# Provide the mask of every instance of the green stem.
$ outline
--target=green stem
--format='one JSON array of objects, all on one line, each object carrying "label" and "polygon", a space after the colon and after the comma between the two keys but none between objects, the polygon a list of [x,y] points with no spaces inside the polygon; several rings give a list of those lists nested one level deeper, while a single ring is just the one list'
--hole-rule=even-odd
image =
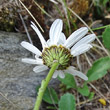
[{"label": "green stem", "polygon": [[58,66],[60,64],[57,62],[55,62],[52,66],[46,78],[47,79],[42,80],[41,86],[39,90],[36,102],[34,108],[34,110],[39,110],[41,102],[42,102],[42,98],[47,86],[48,86],[48,84],[51,79],[53,75],[53,74]]},{"label": "green stem", "polygon": [[93,31],[106,28],[106,27],[110,26],[110,23],[109,25],[103,26],[96,28],[91,29],[93,30]]}]

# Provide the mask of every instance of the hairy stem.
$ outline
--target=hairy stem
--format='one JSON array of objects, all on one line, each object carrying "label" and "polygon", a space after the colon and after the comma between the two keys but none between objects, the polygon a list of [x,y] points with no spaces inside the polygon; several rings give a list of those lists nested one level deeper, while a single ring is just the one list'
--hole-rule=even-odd
[{"label": "hairy stem", "polygon": [[52,65],[52,67],[49,72],[47,76],[43,81],[42,79],[41,88],[40,86],[39,90],[36,102],[34,108],[34,110],[39,110],[42,100],[42,98],[47,86],[48,86],[49,82],[51,79],[53,74],[57,68],[59,64],[60,63],[56,62]]}]

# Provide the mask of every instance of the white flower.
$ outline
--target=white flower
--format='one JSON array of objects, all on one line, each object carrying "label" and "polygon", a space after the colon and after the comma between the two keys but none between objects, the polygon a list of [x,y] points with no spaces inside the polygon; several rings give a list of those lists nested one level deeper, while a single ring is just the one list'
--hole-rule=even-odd
[{"label": "white flower", "polygon": [[67,39],[62,31],[62,29],[63,25],[62,20],[58,19],[54,21],[50,29],[49,34],[49,39],[46,41],[39,30],[33,22],[32,21],[31,27],[34,29],[38,36],[41,42],[43,48],[42,52],[34,46],[31,44],[27,42],[23,41],[21,44],[23,47],[35,54],[35,59],[23,58],[22,61],[23,62],[31,64],[36,64],[37,66],[33,68],[33,71],[37,73],[40,72],[45,71],[51,68],[51,67],[55,60],[56,60],[59,62],[59,66],[55,72],[54,71],[53,78],[55,78],[58,76],[62,78],[66,77],[65,76],[65,73],[69,73],[75,76],[77,76],[85,80],[88,80],[87,76],[85,75],[81,72],[76,70],[75,67],[71,66],[71,63],[73,59],[73,57],[77,56],[84,53],[89,50],[92,46],[90,43],[93,41],[94,41],[95,37],[96,37],[95,34],[93,34],[85,35],[88,33],[88,29],[87,27],[83,27],[77,30],[70,35]]}]

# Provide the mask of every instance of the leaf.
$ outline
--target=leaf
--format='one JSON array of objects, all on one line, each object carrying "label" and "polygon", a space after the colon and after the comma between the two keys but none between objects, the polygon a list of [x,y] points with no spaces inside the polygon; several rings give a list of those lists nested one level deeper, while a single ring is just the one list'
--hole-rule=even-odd
[{"label": "leaf", "polygon": [[103,41],[104,46],[108,49],[110,49],[110,26],[108,26],[105,30],[102,35]]},{"label": "leaf", "polygon": [[100,79],[101,78],[105,75],[107,74],[107,70],[109,70],[110,68],[110,57],[103,57],[105,58],[101,58],[95,62],[92,66],[88,71],[88,73],[87,71],[88,81],[86,82],[88,82]]},{"label": "leaf", "polygon": [[73,75],[66,73],[65,76],[65,78],[58,78],[62,83],[66,85],[68,89],[71,88],[76,88],[76,86],[77,88],[76,83],[74,79]]},{"label": "leaf", "polygon": [[106,7],[107,2],[109,2],[109,0],[103,0],[103,5]]},{"label": "leaf", "polygon": [[59,110],[76,110],[75,103],[75,98],[72,94],[68,93],[64,94],[61,98],[59,102]]},{"label": "leaf", "polygon": [[92,91],[89,95],[89,100],[92,100],[94,96],[95,93],[93,92]]},{"label": "leaf", "polygon": [[[58,96],[54,89],[49,87],[48,87],[45,92],[43,96],[43,101],[44,101],[50,104],[58,104],[58,99],[59,101]],[[38,91],[38,90],[40,87],[39,85],[37,88],[37,93]]]},{"label": "leaf", "polygon": [[90,92],[88,86],[86,84],[82,87],[84,88],[78,88],[78,92],[84,96],[89,96]]},{"label": "leaf", "polygon": [[51,106],[47,106],[46,109],[51,110],[56,110],[56,107]]}]

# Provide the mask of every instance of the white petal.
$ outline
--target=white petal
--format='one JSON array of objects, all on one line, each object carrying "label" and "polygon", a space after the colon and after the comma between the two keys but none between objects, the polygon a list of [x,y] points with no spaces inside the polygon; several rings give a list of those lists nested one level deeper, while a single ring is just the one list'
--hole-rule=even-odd
[{"label": "white petal", "polygon": [[83,79],[84,80],[88,80],[88,77],[84,74],[81,72],[74,69],[74,67],[70,66],[68,69],[68,70],[70,73],[71,74],[75,76],[77,76]]},{"label": "white petal", "polygon": [[80,39],[85,35],[87,34],[88,30],[88,28],[87,27],[83,27],[79,29],[74,32],[69,36],[64,45],[65,46],[68,48],[69,48]]},{"label": "white petal", "polygon": [[47,41],[48,46],[51,46],[52,44],[49,38]]},{"label": "white petal", "polygon": [[35,59],[39,58],[40,59],[38,55],[35,55]]},{"label": "white petal", "polygon": [[35,54],[35,58],[38,62],[42,62],[43,65],[43,61],[42,58],[40,58],[36,55]]},{"label": "white petal", "polygon": [[89,35],[88,35],[83,38],[74,45],[72,49],[74,49],[78,46],[82,44],[86,44],[90,43],[95,40],[96,36],[95,34],[91,34]]},{"label": "white petal", "polygon": [[92,45],[88,44],[83,44],[77,47],[73,50],[74,49],[71,49],[71,53],[73,56],[77,56],[86,52],[91,48],[92,48]]},{"label": "white petal", "polygon": [[52,78],[57,78],[57,77],[59,73],[60,72],[56,70],[53,75]]},{"label": "white petal", "polygon": [[57,44],[58,41],[62,30],[63,24],[62,20],[58,19],[56,20],[55,20],[50,28],[49,34],[50,40],[52,43],[53,44]]},{"label": "white petal", "polygon": [[48,70],[48,67],[44,65],[40,65],[42,66],[37,66],[33,68],[33,71],[37,73]]},{"label": "white petal", "polygon": [[84,80],[88,80],[88,77],[86,75],[79,71],[75,70],[73,70],[74,75],[79,77],[83,79]]},{"label": "white petal", "polygon": [[60,70],[59,71],[59,76],[60,78],[64,78],[65,76],[64,72]]},{"label": "white petal", "polygon": [[72,69],[76,69],[75,68],[74,66],[70,66],[65,70],[63,71],[66,73],[71,73]]},{"label": "white petal", "polygon": [[27,42],[23,41],[22,43],[21,41],[21,45],[28,50],[35,54],[39,56],[41,56],[42,52],[41,54],[41,51],[31,44]]},{"label": "white petal", "polygon": [[43,61],[42,60],[38,60],[27,58],[23,58],[21,61],[25,63],[34,64],[42,65],[43,63]]},{"label": "white petal", "polygon": [[32,25],[31,23],[31,26],[37,34],[40,40],[44,50],[45,47],[49,47],[48,46],[44,38],[39,30],[35,24],[31,21]]},{"label": "white petal", "polygon": [[64,44],[66,41],[66,37],[63,32],[60,34],[60,37],[58,42],[59,46],[60,44]]}]

